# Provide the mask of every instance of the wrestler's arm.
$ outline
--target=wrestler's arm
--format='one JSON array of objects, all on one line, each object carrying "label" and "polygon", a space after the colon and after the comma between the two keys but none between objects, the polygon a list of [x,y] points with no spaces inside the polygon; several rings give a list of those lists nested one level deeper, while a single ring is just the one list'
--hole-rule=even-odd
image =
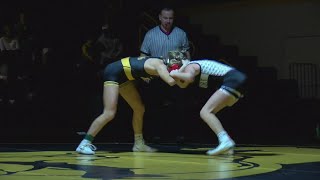
[{"label": "wrestler's arm", "polygon": [[173,86],[177,83],[176,82],[174,78],[170,76],[170,75],[167,69],[167,66],[162,63],[160,65],[156,66],[156,70],[161,79],[167,83],[168,85]]},{"label": "wrestler's arm", "polygon": [[174,70],[170,72],[170,76],[173,76],[171,77],[176,78],[186,82],[190,83],[194,81],[194,77],[196,76],[196,70],[192,67],[187,67],[185,70],[180,72],[179,70]]},{"label": "wrestler's arm", "polygon": [[180,72],[180,70],[174,70],[170,72],[170,76],[172,77],[176,80],[176,84],[181,88],[185,88],[191,83],[194,81],[194,77],[196,76],[196,70],[192,67],[188,67],[187,71],[184,71]]},{"label": "wrestler's arm", "polygon": [[181,61],[183,62],[182,63],[183,65],[179,68],[179,72],[183,72],[187,65],[189,64],[190,60],[186,59]]},{"label": "wrestler's arm", "polygon": [[179,86],[181,88],[186,88],[190,83],[183,81],[184,80],[175,79],[176,81],[177,86]]}]

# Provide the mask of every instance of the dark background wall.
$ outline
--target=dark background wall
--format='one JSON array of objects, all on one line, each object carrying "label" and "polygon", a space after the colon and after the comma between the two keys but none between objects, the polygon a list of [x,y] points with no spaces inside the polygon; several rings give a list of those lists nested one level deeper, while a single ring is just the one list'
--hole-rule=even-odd
[{"label": "dark background wall", "polygon": [[[142,12],[148,12],[157,19],[157,9],[163,4],[158,1],[132,1],[128,0],[116,1],[91,1],[87,0],[69,1],[20,1],[1,2],[0,17],[0,25],[16,20],[19,11],[24,11],[37,47],[48,47],[53,48],[53,56],[47,65],[36,68],[33,80],[23,82],[21,86],[18,101],[14,104],[0,104],[0,142],[72,142],[77,143],[81,138],[76,132],[86,132],[92,120],[102,111],[101,98],[101,84],[86,84],[79,73],[77,66],[81,52],[80,48],[85,39],[89,36],[97,36],[102,24],[109,21],[116,30],[125,46],[124,56],[139,56],[139,26],[143,19]],[[268,40],[276,37],[275,32],[283,31],[284,26],[278,26],[275,31],[269,31],[265,34],[265,28],[256,28],[253,34],[252,27],[257,26],[274,27],[274,23],[264,20],[275,11],[272,7],[276,7],[278,16],[285,14],[288,9],[292,15],[300,16],[293,12],[290,5],[283,4],[277,5],[278,1],[272,2],[274,6],[267,5],[249,6],[254,2],[246,1],[213,1],[187,2],[176,0],[171,2],[177,11],[177,24],[186,29],[194,46],[194,58],[221,58],[225,59],[249,75],[249,79],[246,86],[247,94],[240,102],[233,107],[223,110],[219,115],[225,127],[238,143],[275,144],[308,144],[319,143],[316,139],[316,127],[319,122],[319,111],[320,107],[318,97],[304,98],[300,96],[297,80],[278,78],[283,63],[278,57],[279,53],[273,53],[278,61],[271,61],[267,51],[277,52],[278,49],[269,49],[262,51],[265,44],[273,48],[279,47]],[[176,136],[183,136],[186,142],[207,143],[217,143],[214,135],[199,117],[199,110],[213,91],[206,90],[196,90],[192,88],[184,92],[176,88],[176,93],[183,93],[183,98],[177,99],[171,106],[164,106],[150,100],[162,90],[143,93],[146,102],[145,129],[146,140],[151,141],[159,137],[161,142],[176,142]],[[96,142],[132,142],[131,111],[126,103],[120,99],[117,117],[97,137]],[[251,34],[262,37],[258,43],[253,36],[247,41],[245,40]],[[317,8],[306,5],[304,11]],[[30,101],[28,97],[29,92],[33,92],[34,96]],[[257,13],[255,21],[247,22]],[[231,25],[238,22],[239,30]],[[240,2],[246,2],[241,5],[233,5]],[[246,26],[238,21],[246,21]],[[283,25],[289,19],[283,19]],[[283,7],[280,11],[279,6]]]},{"label": "dark background wall", "polygon": [[289,1],[284,0],[276,1],[253,1],[247,0],[245,1],[236,1],[222,4],[208,3],[205,5],[200,5],[190,8],[184,8],[180,13],[187,14],[190,18],[191,23],[196,24],[201,24],[203,29],[203,33],[208,34],[214,34],[219,36],[224,44],[229,45],[238,45],[240,55],[251,55],[258,56],[258,66],[273,66],[279,71],[279,78],[289,78],[289,64],[293,62],[313,63],[319,65],[320,60],[317,54],[316,48],[319,43],[320,23],[317,18],[320,17],[320,2],[315,0],[295,1],[297,0]]}]

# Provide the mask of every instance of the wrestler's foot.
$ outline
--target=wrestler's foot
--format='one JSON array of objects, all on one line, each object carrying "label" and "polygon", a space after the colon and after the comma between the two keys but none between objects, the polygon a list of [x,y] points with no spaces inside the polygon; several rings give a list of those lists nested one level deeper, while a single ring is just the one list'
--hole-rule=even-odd
[{"label": "wrestler's foot", "polygon": [[143,142],[140,143],[135,143],[132,149],[133,152],[155,152],[158,150],[147,145]]},{"label": "wrestler's foot", "polygon": [[86,140],[82,140],[78,147],[77,146],[76,152],[81,153],[79,154],[91,155],[95,154],[95,150],[98,149],[92,144],[91,143],[91,142]]},{"label": "wrestler's foot", "polygon": [[208,155],[216,155],[224,153],[226,153],[230,155],[233,155],[233,148],[235,147],[235,143],[234,141],[230,139],[230,140],[225,141],[220,143],[215,149],[210,150],[205,153]]}]

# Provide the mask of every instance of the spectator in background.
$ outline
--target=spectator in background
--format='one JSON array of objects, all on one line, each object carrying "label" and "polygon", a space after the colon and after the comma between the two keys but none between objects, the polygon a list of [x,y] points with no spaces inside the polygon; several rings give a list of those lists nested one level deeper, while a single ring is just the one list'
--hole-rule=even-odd
[{"label": "spectator in background", "polygon": [[2,53],[6,53],[4,52],[9,51],[19,50],[20,48],[18,40],[14,35],[14,34],[10,25],[4,25],[3,29],[4,33],[4,36],[0,38],[0,49]]},{"label": "spectator in background", "polygon": [[123,46],[120,40],[115,34],[111,28],[108,24],[106,24],[102,26],[102,32],[101,34],[93,45],[89,50],[88,55],[98,64],[99,64],[101,70],[108,64],[118,59],[122,56],[123,48]]},{"label": "spectator in background", "polygon": [[34,44],[34,40],[33,36],[31,32],[31,28],[28,23],[24,11],[20,11],[18,15],[18,19],[14,26],[14,31],[16,34],[16,36],[20,46],[21,54],[18,64],[20,68],[18,69],[20,78],[21,77],[26,78],[26,77],[31,75],[31,67],[33,62],[32,57],[35,50]]},{"label": "spectator in background", "polygon": [[18,20],[14,26],[14,30],[17,35],[17,38],[22,48],[27,48],[28,45],[26,41],[28,40],[29,32],[29,28],[26,22],[25,15],[25,13],[24,12],[20,12],[18,18]]},{"label": "spectator in background", "polygon": [[12,103],[15,101],[13,97],[16,94],[15,89],[17,74],[17,63],[19,55],[19,50],[20,48],[18,40],[14,34],[11,26],[9,25],[4,25],[3,29],[4,35],[0,39],[0,79],[5,80],[6,82],[4,86],[2,87],[8,90],[6,90],[10,97],[9,101]]},{"label": "spectator in background", "polygon": [[92,75],[97,73],[99,69],[98,70],[99,65],[98,64],[94,59],[92,55],[91,56],[90,51],[94,44],[95,39],[91,36],[88,36],[83,44],[82,43],[81,50],[81,61],[79,65],[80,71],[83,72],[84,72],[85,76],[88,76],[88,72],[91,76]]},{"label": "spectator in background", "polygon": [[89,54],[89,49],[93,46],[93,42],[94,42],[93,38],[89,38],[91,37],[87,38],[87,39],[81,47],[82,57],[86,60],[93,63],[93,59]]},{"label": "spectator in background", "polygon": [[101,82],[101,66],[93,57],[90,53],[90,51],[94,44],[95,40],[94,36],[93,35],[89,35],[84,42],[81,47],[81,55],[80,62],[78,65],[78,69],[79,75],[78,77],[79,81],[79,85],[82,86],[81,91],[84,95],[86,97],[88,109],[93,110],[94,114],[100,113],[95,110],[92,109],[98,109],[94,107],[93,107],[90,102],[97,99],[96,97],[102,93],[101,90],[100,86]]}]

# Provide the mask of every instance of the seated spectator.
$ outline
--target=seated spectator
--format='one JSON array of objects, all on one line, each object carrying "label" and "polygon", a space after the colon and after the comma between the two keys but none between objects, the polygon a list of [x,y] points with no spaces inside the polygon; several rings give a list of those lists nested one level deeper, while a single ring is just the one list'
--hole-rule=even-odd
[{"label": "seated spectator", "polygon": [[[19,43],[17,39],[14,35],[14,34],[10,25],[5,25],[3,28],[4,35],[0,38],[0,57],[1,55],[0,62],[0,79],[5,80],[5,85],[3,85],[2,89],[4,88],[8,89],[3,91],[7,91],[10,97],[10,102],[14,103],[13,96],[13,95],[17,93],[13,90],[15,86],[15,82],[17,75],[16,68],[16,63],[19,56],[19,49],[20,51]],[[1,96],[5,96],[2,92]]]},{"label": "seated spectator", "polygon": [[112,30],[110,26],[107,24],[102,26],[102,32],[100,36],[98,38],[89,52],[89,54],[94,60],[100,64],[102,70],[107,64],[108,64],[120,58],[123,51],[123,46],[119,38],[117,38],[115,34]]},{"label": "seated spectator", "polygon": [[0,38],[0,48],[1,52],[13,50],[18,50],[19,48],[19,46],[18,39],[14,37],[12,30],[9,25],[5,25],[3,29],[4,33],[4,36]]}]

